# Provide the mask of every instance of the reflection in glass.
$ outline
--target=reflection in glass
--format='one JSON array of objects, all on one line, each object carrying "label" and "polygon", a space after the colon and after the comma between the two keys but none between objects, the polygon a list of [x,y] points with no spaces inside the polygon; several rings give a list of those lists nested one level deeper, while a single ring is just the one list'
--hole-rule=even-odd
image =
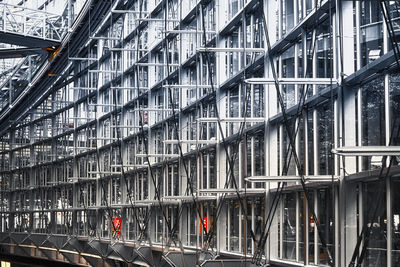
[{"label": "reflection in glass", "polygon": [[[247,203],[247,211],[246,218],[248,218],[244,222],[246,225],[246,250],[248,254],[251,254],[252,252],[252,248],[253,240],[251,234],[252,228],[252,224],[251,219],[253,218],[252,205],[252,200],[248,200]],[[257,240],[259,240],[258,238]]]},{"label": "reflection in glass", "polygon": [[306,257],[305,254],[305,245],[306,227],[305,229],[306,221],[306,213],[304,209],[305,206],[306,208],[306,200],[304,196],[304,192],[299,192],[299,215],[298,213],[299,219],[299,262],[303,262]]},{"label": "reflection in glass", "polygon": [[[229,117],[239,117],[239,88],[237,87],[227,92],[229,97]],[[239,124],[234,122],[230,122],[229,124],[230,124],[229,130],[230,130],[229,134],[233,134],[237,132],[239,128]]]},{"label": "reflection in glass", "polygon": [[283,228],[283,247],[282,256],[284,259],[295,260],[296,258],[296,193],[291,193],[286,195],[285,193],[283,203],[284,201]]},{"label": "reflection in glass", "polygon": [[227,204],[227,208],[226,225],[228,226],[226,229],[226,238],[227,250],[230,251],[239,251],[239,203],[235,201],[229,201]]},{"label": "reflection in glass", "polygon": [[[332,71],[331,67],[332,53],[331,54],[332,42],[329,32],[330,32],[330,28],[329,19],[327,19],[319,25],[317,30],[316,51],[317,69],[316,67],[317,77],[320,78],[327,78],[332,77]],[[318,86],[323,88],[325,86]]]},{"label": "reflection in glass", "polygon": [[392,184],[392,209],[393,207],[392,214],[392,265],[395,266],[400,266],[400,180],[394,180]]},{"label": "reflection in glass", "polygon": [[[396,74],[394,74],[389,76],[389,92],[390,100],[389,102],[391,106],[391,117],[390,124],[392,129],[394,129],[394,132],[391,145],[400,145],[400,138],[396,137],[397,135],[397,130],[399,129],[400,123],[400,117],[397,115],[400,114],[400,75]],[[397,165],[399,161],[400,160],[397,160]]]},{"label": "reflection in glass", "polygon": [[[291,153],[290,138],[288,134],[287,135],[286,127],[282,126],[282,155],[281,153],[283,165],[281,168],[281,173],[286,175],[286,174],[283,172],[287,170],[287,175],[292,175],[296,175],[296,166],[294,158],[293,153]],[[291,121],[290,122],[291,129],[294,129],[295,124]],[[292,133],[295,130],[291,130]]]},{"label": "reflection in glass", "polygon": [[332,168],[330,160],[331,151],[332,147],[332,137],[333,131],[332,126],[333,114],[332,114],[330,102],[326,102],[325,104],[318,108],[318,118],[319,126],[318,124],[319,146],[318,152],[319,156],[319,175],[328,175],[332,173]]},{"label": "reflection in glass", "polygon": [[[313,215],[308,212],[308,249],[309,253],[308,260],[309,258],[309,263],[314,263],[315,253],[314,248],[316,227],[315,222]],[[310,190],[309,189],[307,205],[308,203],[308,211],[314,210],[314,191]]]},{"label": "reflection in glass", "polygon": [[242,2],[238,0],[230,0],[229,3],[229,19],[231,19],[239,10],[239,2]]},{"label": "reflection in glass", "polygon": [[[282,77],[285,78],[293,78],[295,74],[294,72],[295,68],[294,55],[295,55],[294,51],[294,46],[290,48],[282,54]],[[285,104],[285,108],[289,108],[295,104],[295,90],[294,85],[285,84],[283,85],[282,86],[282,92]]]},{"label": "reflection in glass", "polygon": [[[320,229],[320,233],[332,256],[333,252],[334,241],[333,214],[332,191],[333,190],[326,188],[325,189],[321,189],[317,191],[318,201],[318,221]],[[319,264],[328,264],[328,255],[326,250],[322,246],[321,240],[319,238]]]},{"label": "reflection in glass", "polygon": [[308,162],[308,175],[313,175],[314,173],[314,137],[313,114],[313,110],[308,108],[306,116],[307,122],[307,144]]},{"label": "reflection in glass", "polygon": [[383,44],[383,36],[382,13],[378,1],[362,1],[361,4],[361,65],[364,66],[378,58],[382,54]]},{"label": "reflection in glass", "polygon": [[[369,83],[361,88],[362,92],[362,145],[365,146],[381,145],[385,145],[385,106],[384,102],[385,97],[384,82],[383,76]],[[374,159],[365,157],[363,159],[363,169],[368,170],[374,167],[380,167],[380,161],[378,158]],[[375,164],[372,162],[376,162]]]},{"label": "reflection in glass", "polygon": [[288,32],[293,28],[294,24],[294,5],[293,1],[295,0],[282,0],[282,35],[286,34]]},{"label": "reflection in glass", "polygon": [[368,247],[364,258],[363,265],[365,267],[382,266],[386,266],[387,240],[387,234],[386,203],[386,199],[384,196],[382,201],[378,205],[378,211],[377,216],[373,219],[373,215],[378,199],[379,193],[381,190],[385,190],[384,181],[377,181],[375,182],[365,183],[363,186],[363,220],[368,223],[368,227],[372,224]]}]

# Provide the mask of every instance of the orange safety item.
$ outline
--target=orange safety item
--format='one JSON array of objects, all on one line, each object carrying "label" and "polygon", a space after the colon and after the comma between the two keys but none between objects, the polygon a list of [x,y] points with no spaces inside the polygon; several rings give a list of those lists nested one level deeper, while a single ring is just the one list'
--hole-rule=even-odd
[{"label": "orange safety item", "polygon": [[200,224],[199,227],[200,225],[200,233],[204,231],[204,229],[207,231],[209,231],[210,226],[211,222],[211,219],[208,217],[204,217],[202,221],[202,223],[203,225]]},{"label": "orange safety item", "polygon": [[117,217],[119,218],[113,218],[113,223],[112,230],[113,236],[117,236],[119,239],[121,236],[121,218]]}]

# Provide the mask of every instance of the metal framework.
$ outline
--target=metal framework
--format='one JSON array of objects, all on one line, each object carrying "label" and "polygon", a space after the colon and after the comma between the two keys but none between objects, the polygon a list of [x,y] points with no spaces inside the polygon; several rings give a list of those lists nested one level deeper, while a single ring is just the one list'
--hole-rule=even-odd
[{"label": "metal framework", "polygon": [[197,266],[310,266],[397,266],[400,262],[400,228],[399,131],[400,94],[398,28],[400,17],[399,1],[271,0],[139,0],[29,1],[0,3],[0,88],[0,253],[43,258],[84,265]]}]

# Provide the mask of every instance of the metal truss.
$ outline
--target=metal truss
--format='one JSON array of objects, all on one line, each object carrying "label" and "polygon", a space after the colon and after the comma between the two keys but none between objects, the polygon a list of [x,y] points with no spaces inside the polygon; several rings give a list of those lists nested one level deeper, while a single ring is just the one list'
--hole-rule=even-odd
[{"label": "metal truss", "polygon": [[2,2],[0,5],[0,12],[1,16],[0,23],[0,39],[5,43],[33,48],[46,48],[55,47],[59,45],[68,28],[68,16],[64,15],[53,14],[43,10],[27,8],[21,5],[14,5]]},{"label": "metal truss", "polygon": [[[309,161],[306,146],[309,137],[307,111],[330,100],[331,116],[336,119],[333,111],[344,85],[374,74],[368,69],[360,70],[357,77],[337,78],[321,78],[308,63],[333,57],[336,52],[332,46],[321,48],[326,55],[316,56],[317,27],[329,18],[329,36],[333,37],[332,12],[336,8],[332,1],[316,1],[314,7],[299,20],[298,24],[271,45],[267,19],[263,11],[268,1],[252,0],[243,2],[243,6],[218,27],[212,26],[209,4],[214,1],[202,0],[193,2],[161,0],[146,6],[144,0],[114,1],[93,0],[87,3],[75,28],[68,16],[69,7],[59,15],[1,3],[0,38],[6,38],[9,45],[0,51],[0,59],[23,58],[5,71],[0,78],[0,99],[1,105],[0,128],[0,185],[3,201],[0,213],[0,253],[61,259],[65,262],[96,266],[104,262],[118,261],[145,266],[265,266],[270,259],[270,232],[277,209],[282,207],[284,190],[302,190],[304,203],[314,203],[312,207],[303,204],[304,218],[311,216],[318,224],[312,227],[305,219],[303,226],[314,231],[315,250],[323,248],[329,265],[338,266],[337,254],[328,247],[320,230],[317,198],[313,186],[331,186],[333,195],[342,178],[336,170],[307,172]],[[329,144],[329,164],[341,164],[334,156],[399,156],[400,147],[335,147],[335,141],[324,139],[324,145]],[[294,49],[302,51],[302,74],[285,74],[289,66],[282,67],[286,51],[301,39],[304,43]],[[372,62],[371,66],[394,65],[389,54]],[[319,149],[320,131],[312,125],[313,149]],[[238,220],[238,234],[233,234],[233,220]],[[280,218],[281,228],[287,214],[281,209]],[[257,29],[263,44],[254,42]],[[293,88],[293,105],[288,104],[291,96],[287,92]],[[249,29],[250,43],[246,43],[245,29]],[[319,116],[315,108],[311,117],[316,121]],[[314,152],[313,165],[319,160]],[[296,201],[296,214],[301,209]]]}]

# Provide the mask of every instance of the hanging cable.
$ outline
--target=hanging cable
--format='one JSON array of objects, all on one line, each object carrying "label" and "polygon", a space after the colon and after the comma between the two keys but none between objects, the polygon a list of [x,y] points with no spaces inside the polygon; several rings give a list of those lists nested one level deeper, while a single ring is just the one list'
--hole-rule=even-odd
[{"label": "hanging cable", "polygon": [[[146,138],[146,134],[145,133],[143,120],[144,112],[141,106],[140,99],[138,100],[139,116],[139,123],[140,129],[138,134],[141,138],[143,142],[143,148],[145,152],[145,156],[148,167],[148,171],[152,180],[155,192],[155,199],[156,199],[161,212],[164,219],[167,225],[167,229],[170,233],[171,229],[170,223],[162,205],[161,196],[159,189],[159,185],[158,185],[154,176],[152,168],[149,157],[148,148],[148,142]],[[136,80],[137,92],[140,96],[140,83],[139,79],[140,67],[138,63],[140,54],[139,47],[139,42],[142,29],[138,27],[136,29],[137,37],[136,48],[136,76],[135,74]],[[142,17],[143,11],[143,0],[140,0],[139,5],[139,19],[143,18]],[[147,230],[146,226],[143,230]],[[148,217],[150,220],[150,215]]]},{"label": "hanging cable", "polygon": [[[220,122],[220,118],[218,110],[218,106],[217,102],[212,74],[210,52],[207,47],[206,39],[205,18],[204,11],[205,5],[201,3],[202,7],[203,31],[203,35],[205,51],[205,57],[209,74],[209,78],[211,86],[211,93],[215,94],[213,104],[215,109],[217,120],[218,128],[220,133],[226,156],[228,160],[228,167],[227,178],[224,187],[225,190],[232,183],[239,201],[241,208],[245,215],[247,214],[247,205],[245,205],[242,197],[240,194],[239,190],[234,174],[234,166],[236,159],[238,151],[239,144],[243,136],[246,123],[247,105],[251,90],[247,92],[243,107],[242,114],[243,121],[240,125],[236,141],[234,142],[233,151],[230,156],[228,149],[228,145],[225,139],[224,132],[222,126]],[[218,218],[223,206],[225,197],[227,196],[227,193],[223,193],[222,197],[221,197],[217,206],[216,216],[214,216],[213,221],[210,228],[210,234],[208,238],[206,243],[211,246],[217,224]],[[253,231],[251,229],[250,234],[253,240],[256,241]],[[246,74],[246,68],[243,72],[244,78]],[[244,80],[242,78],[242,86]],[[245,196],[247,193],[245,190]],[[255,58],[253,58],[254,63]],[[246,218],[247,221],[247,215]]]},{"label": "hanging cable", "polygon": [[[97,141],[96,143],[96,148],[95,146],[96,153],[97,173],[99,178],[98,178],[101,188],[103,192],[103,197],[101,198],[101,202],[105,205],[105,209],[104,210],[112,226],[112,231],[117,229],[115,222],[113,218],[113,211],[107,199],[111,196],[111,191],[109,196],[108,191],[103,183],[105,183],[107,178],[103,177],[102,176],[100,161],[101,160],[99,147],[98,146]],[[100,123],[97,117],[97,107],[95,107],[94,119],[96,123],[96,128],[98,127]],[[97,65],[100,70],[100,68],[99,61],[97,61]],[[110,8],[112,9],[113,6],[110,1]],[[97,101],[99,101],[99,94],[97,94]],[[89,26],[90,24],[90,15],[89,17]],[[113,24],[111,19],[111,21],[111,28]],[[102,215],[102,222],[104,218],[102,213]],[[105,225],[102,225],[102,226],[104,230]],[[91,34],[90,31],[89,34]]]},{"label": "hanging cable", "polygon": [[[175,103],[172,95],[173,95],[169,81],[170,75],[169,51],[167,34],[168,30],[167,26],[168,18],[168,0],[165,4],[164,23],[164,42],[163,40],[166,56],[167,77],[166,79],[167,87],[168,91],[169,101],[171,105],[172,115],[172,120],[174,127],[175,137],[177,140],[177,144],[182,164],[187,178],[188,187],[187,185],[186,193],[190,193],[192,197],[192,200],[197,211],[199,217],[200,219],[202,215],[201,210],[198,203],[197,196],[194,195],[194,191],[193,180],[194,173],[192,172],[189,174],[188,168],[184,157],[183,149],[181,143],[179,131],[179,126],[176,120],[179,120],[179,116],[175,110]],[[176,212],[178,215],[174,225],[168,239],[166,246],[168,248],[173,237],[179,227],[179,221],[181,216],[183,212],[183,205],[181,204]],[[204,224],[201,224],[204,234],[208,235],[206,227]],[[197,159],[200,153],[199,146],[197,143],[197,149],[195,158]]]},{"label": "hanging cable", "polygon": [[[395,161],[395,156],[390,157],[389,164],[386,168],[386,173],[385,171],[385,167],[387,163],[387,156],[382,156],[382,163],[378,178],[381,183],[379,188],[379,192],[375,206],[372,210],[373,210],[372,216],[364,222],[361,232],[358,236],[356,245],[353,252],[352,257],[348,266],[353,267],[355,266],[360,267],[361,266],[367,251],[374,220],[383,211],[379,210],[382,202],[385,197],[385,183],[389,176],[390,170],[393,165]],[[393,52],[395,56],[395,60],[398,68],[400,68],[400,52],[398,44],[396,40],[395,32],[390,15],[386,0],[380,0],[379,2],[380,6],[385,22],[390,39],[392,44]],[[393,115],[392,122],[393,120],[388,146],[392,145],[394,139],[398,139],[400,135],[400,124],[396,132],[396,136],[394,138],[395,122],[395,118]],[[362,244],[362,249],[360,254],[360,248]]]},{"label": "hanging cable", "polygon": [[[300,181],[308,203],[310,203],[310,199],[307,188],[306,188],[304,176],[302,166],[300,162],[296,151],[295,144],[294,136],[292,135],[291,130],[289,124],[289,120],[286,111],[285,105],[279,88],[279,84],[275,68],[274,63],[273,57],[271,53],[271,47],[267,25],[265,16],[264,11],[262,14],[264,30],[266,36],[268,52],[269,62],[271,67],[272,73],[274,79],[274,83],[279,103],[281,107],[281,110],[286,131],[289,137],[289,142],[292,149],[295,162],[298,172],[300,175]],[[328,262],[332,267],[333,261],[330,252],[326,245],[325,241],[321,234],[320,226],[317,222],[316,226],[318,232],[318,236],[321,242],[323,248],[326,250],[328,258]],[[315,213],[314,209],[308,206],[308,208],[313,217],[318,223],[318,218]],[[259,259],[263,252],[259,250],[257,256]],[[259,246],[259,248],[263,248],[263,246]]]},{"label": "hanging cable", "polygon": [[[264,251],[265,244],[267,240],[271,226],[272,226],[274,216],[283,192],[286,182],[278,182],[277,191],[274,196],[271,206],[268,212],[260,239],[257,243],[258,244],[258,248],[251,262],[261,265],[262,263],[262,258]],[[305,99],[308,94],[309,90],[312,87],[308,84],[306,88],[305,85],[301,86],[302,90],[296,112],[295,116],[291,119],[294,123],[298,120],[294,136],[297,136],[300,126],[301,121],[300,116],[306,108]],[[289,169],[290,164],[292,157],[293,152],[293,148],[289,146],[286,152],[284,161],[284,165],[282,169],[282,176],[286,176]],[[314,33],[313,35],[312,41],[310,44],[311,48],[307,49],[311,52],[311,58],[313,58],[316,45],[316,38]],[[311,68],[311,64],[307,64],[307,59],[306,62],[306,66],[304,76],[305,79],[312,69]]]},{"label": "hanging cable", "polygon": [[[143,232],[141,224],[136,211],[137,208],[135,198],[132,196],[127,179],[127,174],[126,176],[124,162],[122,154],[122,143],[123,141],[121,135],[121,130],[118,126],[117,113],[114,117],[114,122],[117,139],[118,148],[118,156],[120,160],[121,164],[121,175],[120,179],[124,180],[127,194],[128,195],[128,199],[130,203],[135,221],[139,231],[139,240]],[[112,87],[115,89],[111,92],[113,93],[113,98],[114,110],[117,110],[118,106],[116,93],[118,89],[116,87]],[[124,30],[124,23],[122,23],[120,34],[120,38],[119,42],[123,48],[124,45],[124,38],[123,34]],[[124,13],[122,17],[124,21],[126,18],[126,13]],[[115,65],[116,76],[118,73],[118,69]],[[120,81],[123,81],[123,73]],[[123,113],[123,107],[121,110],[121,116]],[[122,60],[125,57],[121,56],[121,60]],[[123,60],[120,64],[123,66]],[[113,51],[111,51],[111,55],[113,55]],[[117,55],[118,58],[118,52]]]}]

